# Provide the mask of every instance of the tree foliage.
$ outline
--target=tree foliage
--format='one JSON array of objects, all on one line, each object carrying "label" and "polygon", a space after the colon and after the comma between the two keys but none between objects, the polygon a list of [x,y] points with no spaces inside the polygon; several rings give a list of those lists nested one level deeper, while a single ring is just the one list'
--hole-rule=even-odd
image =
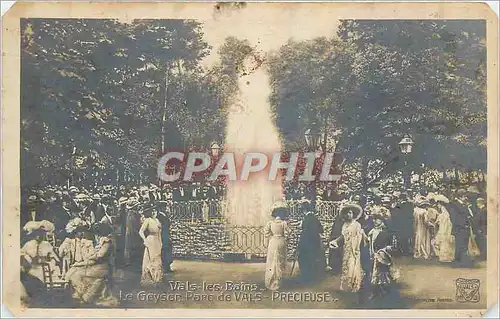
[{"label": "tree foliage", "polygon": [[337,36],[285,44],[271,59],[269,68],[273,87],[271,102],[275,110],[276,122],[288,147],[304,146],[304,130],[314,122],[327,132],[328,139],[336,139],[347,163],[359,163],[364,176],[371,175],[366,170],[371,165],[377,172],[381,159],[384,164],[381,173],[387,175],[400,170],[404,163],[397,144],[405,134],[411,135],[415,143],[413,153],[407,158],[410,165],[418,168],[423,163],[425,167],[440,169],[444,167],[461,167],[465,169],[486,169],[486,66],[485,23],[480,21],[344,20],[339,27]]},{"label": "tree foliage", "polygon": [[197,145],[209,146],[212,139],[220,139],[224,131],[224,102],[229,98],[220,96],[220,79],[216,75],[202,71],[200,62],[212,50],[204,41],[200,23],[188,20],[136,20],[131,23],[102,19],[23,19],[22,24],[22,49],[21,145],[23,182],[30,184],[44,182],[58,182],[71,176],[73,168],[77,175],[94,174],[97,170],[111,178],[123,178],[124,174],[142,173],[153,177],[161,150],[162,131],[169,148],[187,148]]}]

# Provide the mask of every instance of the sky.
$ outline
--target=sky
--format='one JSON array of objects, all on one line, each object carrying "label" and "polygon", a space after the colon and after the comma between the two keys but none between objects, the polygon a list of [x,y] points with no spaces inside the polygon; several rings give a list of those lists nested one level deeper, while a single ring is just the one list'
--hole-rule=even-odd
[{"label": "sky", "polygon": [[[260,51],[266,52],[277,50],[290,39],[299,40],[311,39],[320,36],[332,37],[335,34],[340,20],[330,18],[336,14],[330,9],[326,9],[318,15],[318,11],[314,11],[318,19],[313,19],[316,23],[312,25],[311,20],[312,13],[305,10],[285,10],[277,7],[271,10],[262,11],[257,15],[254,11],[248,12],[244,9],[222,9],[221,13],[213,15],[213,19],[202,21],[205,34],[204,38],[207,43],[213,47],[212,54],[204,60],[205,66],[211,66],[217,59],[217,50],[227,36],[234,36],[241,39],[246,39]],[[245,21],[244,25],[239,22]]]}]

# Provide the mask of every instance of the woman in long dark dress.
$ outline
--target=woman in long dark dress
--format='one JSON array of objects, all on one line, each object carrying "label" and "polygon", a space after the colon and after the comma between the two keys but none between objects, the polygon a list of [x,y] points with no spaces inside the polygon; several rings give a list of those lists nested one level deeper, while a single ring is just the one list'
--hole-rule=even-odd
[{"label": "woman in long dark dress", "polygon": [[[342,242],[339,242],[339,246],[335,249],[333,248],[329,248],[328,261],[328,265],[331,269],[332,273],[337,274],[341,273],[342,267],[342,263],[343,249]],[[342,232],[342,228],[344,221],[340,216],[335,219],[331,230],[330,237],[330,241],[331,241],[341,236]]]},{"label": "woman in long dark dress", "polygon": [[325,261],[325,252],[322,241],[321,236],[323,232],[323,228],[319,220],[315,215],[311,207],[304,218],[302,224],[302,230],[298,244],[298,257],[301,279],[305,282],[315,281],[324,272],[326,264]]}]

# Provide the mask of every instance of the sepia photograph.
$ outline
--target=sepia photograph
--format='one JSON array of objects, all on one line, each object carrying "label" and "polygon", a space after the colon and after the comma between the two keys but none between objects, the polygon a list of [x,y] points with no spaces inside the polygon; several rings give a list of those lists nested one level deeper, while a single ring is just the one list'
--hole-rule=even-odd
[{"label": "sepia photograph", "polygon": [[[203,4],[154,4],[142,16],[133,4],[23,4],[11,15],[15,28],[4,42],[3,100],[3,197],[12,197],[3,207],[3,259],[14,259],[18,269],[10,269],[10,283],[19,287],[19,304],[22,309],[82,311],[88,309],[192,309],[291,310],[418,310],[462,310],[479,317],[498,297],[498,256],[498,47],[498,18],[485,6],[436,4],[427,17],[419,10],[412,19],[411,7],[369,18],[375,4],[272,4],[216,2]],[[447,9],[458,12],[457,16],[432,14]],[[57,7],[67,11],[29,14]],[[364,14],[345,14],[360,9]],[[4,90],[7,81],[14,90]]]}]

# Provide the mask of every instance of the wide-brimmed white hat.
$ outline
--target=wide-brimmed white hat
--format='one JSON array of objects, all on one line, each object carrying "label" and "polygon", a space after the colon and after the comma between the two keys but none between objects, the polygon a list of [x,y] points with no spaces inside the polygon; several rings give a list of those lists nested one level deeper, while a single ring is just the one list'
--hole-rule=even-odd
[{"label": "wide-brimmed white hat", "polygon": [[138,204],[139,206],[139,202],[136,197],[131,197],[127,200],[126,207],[128,209],[130,209],[136,207]]},{"label": "wide-brimmed white hat", "polygon": [[382,196],[381,201],[383,203],[390,203],[391,201],[391,197],[387,195],[383,195],[385,196]]},{"label": "wide-brimmed white hat", "polygon": [[340,209],[339,215],[342,216],[348,212],[346,211],[353,210],[354,214],[353,219],[356,220],[360,218],[363,212],[363,210],[361,206],[355,203],[345,203]]},{"label": "wide-brimmed white hat", "polygon": [[278,201],[273,204],[272,204],[270,208],[270,212],[271,216],[276,217],[276,216],[285,217],[282,215],[287,215],[288,213],[289,206],[286,202],[280,201]]},{"label": "wide-brimmed white hat", "polygon": [[420,207],[425,205],[429,205],[430,204],[426,196],[419,195],[415,197],[414,201],[415,205]]},{"label": "wide-brimmed white hat", "polygon": [[432,192],[429,192],[424,198],[425,200],[429,202],[436,201],[436,194]]},{"label": "wide-brimmed white hat", "polygon": [[370,216],[373,219],[380,219],[385,222],[386,221],[390,219],[391,217],[390,211],[384,207],[376,207],[371,211]]},{"label": "wide-brimmed white hat", "polygon": [[448,198],[445,196],[441,194],[435,194],[434,196],[434,200],[439,202],[448,203],[450,202]]},{"label": "wide-brimmed white hat", "polygon": [[69,234],[81,229],[88,229],[88,226],[86,222],[80,218],[78,217],[75,218],[69,221],[65,228],[66,232],[69,233]]},{"label": "wide-brimmed white hat", "polygon": [[479,189],[476,185],[472,185],[467,188],[467,192],[474,194],[480,194],[480,191]]}]

